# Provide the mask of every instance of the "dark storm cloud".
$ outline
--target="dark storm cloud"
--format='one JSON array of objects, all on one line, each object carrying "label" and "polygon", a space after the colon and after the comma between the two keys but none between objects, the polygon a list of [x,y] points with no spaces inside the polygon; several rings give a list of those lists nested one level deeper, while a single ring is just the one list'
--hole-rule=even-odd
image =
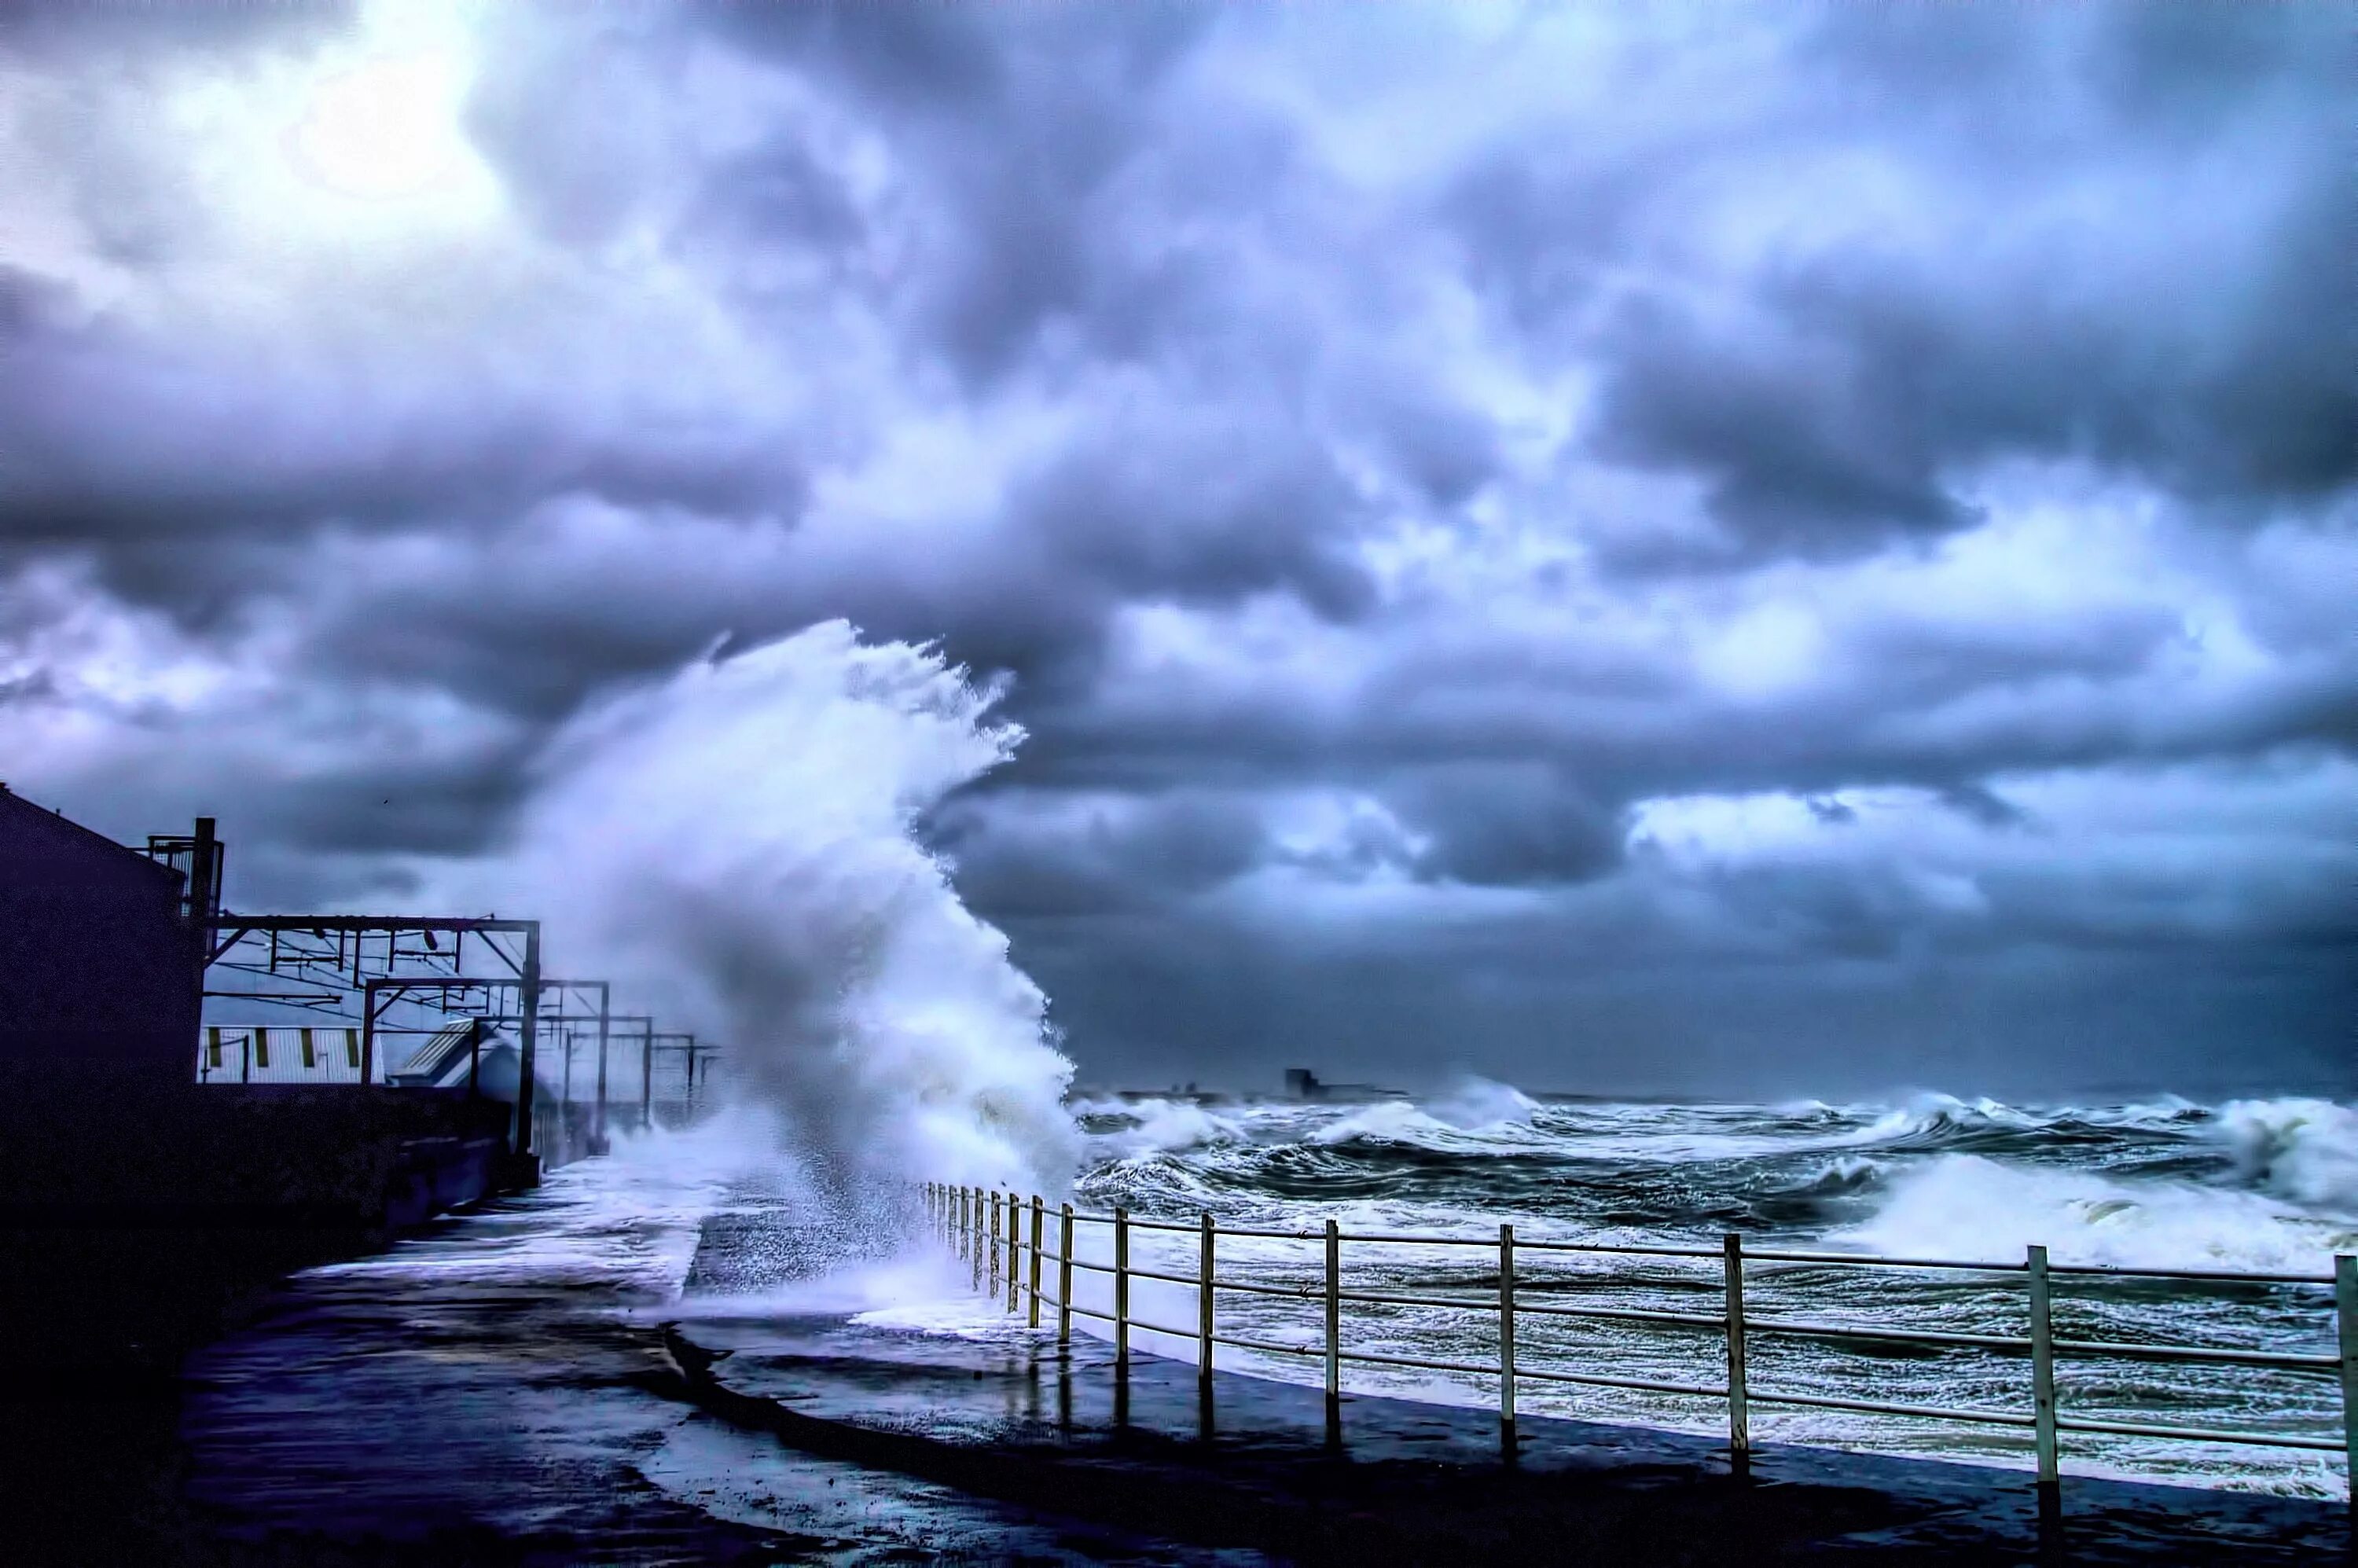
[{"label": "dark storm cloud", "polygon": [[1434,840],[1420,867],[1427,873],[1476,885],[1519,885],[1585,881],[1606,873],[1619,863],[1626,825],[1585,794],[1575,781],[1541,764],[1455,764],[1422,770],[1388,792],[1407,825],[1428,831]]},{"label": "dark storm cloud", "polygon": [[[222,201],[154,112],[179,81],[254,87],[266,62],[344,59],[370,19],[323,7],[61,8],[0,27],[29,92],[0,182],[42,168],[0,276],[0,733],[102,798],[110,827],[234,790],[251,866],[280,897],[406,875],[399,856],[465,853],[499,838],[536,741],[605,688],[835,615],[1016,678],[1009,712],[1033,732],[1017,762],[926,825],[981,914],[1007,924],[1086,1054],[1246,1063],[1308,1038],[1393,1063],[1444,1037],[1544,1062],[1564,1018],[1669,1042],[1714,1063],[1826,1005],[1854,1042],[1940,993],[1948,957],[2009,996],[2088,1009],[2185,946],[2184,1016],[2215,1018],[2285,951],[2281,1037],[2325,1016],[2336,809],[2358,736],[2358,672],[2339,594],[2358,510],[2346,163],[2330,146],[2340,24],[2320,7],[1814,8],[1705,38],[1649,15],[1399,11],[1372,21],[1209,6],[777,5],[468,12],[474,70],[459,125],[497,198],[459,239],[377,254],[349,201],[301,223]],[[2021,955],[2104,950],[2120,968],[2050,977]],[[1658,808],[1744,796],[1768,816]]]},{"label": "dark storm cloud", "polygon": [[319,524],[382,526],[431,520],[458,524],[506,514],[554,495],[586,492],[621,503],[738,514],[755,510],[791,515],[801,503],[801,471],[792,451],[749,429],[634,427],[560,405],[466,399],[463,376],[439,376],[403,385],[311,365],[281,373],[217,358],[170,354],[97,327],[75,330],[37,327],[15,334],[0,394],[0,540],[96,547],[167,539],[180,546],[220,536],[266,536],[277,542]]},{"label": "dark storm cloud", "polygon": [[[1143,146],[1157,81],[1215,22],[1210,7],[1155,5],[1119,11],[1089,7],[890,9],[847,5],[719,7],[698,17],[731,43],[853,98],[915,169],[937,221],[920,312],[933,345],[970,382],[985,383],[1008,373],[1053,320],[1083,312],[1097,288],[1104,187]],[[784,217],[797,225],[807,214],[791,202]]]},{"label": "dark storm cloud", "polygon": [[1274,408],[1260,421],[1249,405],[1201,422],[1168,409],[1143,430],[1118,421],[1018,489],[1011,507],[1077,574],[1101,582],[1117,596],[1226,601],[1268,589],[1289,589],[1323,615],[1344,619],[1368,608],[1372,586],[1345,549],[1363,525],[1364,505],[1326,451],[1311,444]]},{"label": "dark storm cloud", "polygon": [[[2331,114],[2345,46],[2321,16],[2201,5],[2105,8],[2052,28],[2023,27],[2018,15],[1962,7],[1899,14],[1836,7],[1798,38],[1788,58],[1814,92],[1798,107],[1768,113],[1763,163],[1823,147],[1915,151],[1974,192],[1930,254],[1872,236],[1828,254],[1767,254],[1708,308],[1692,301],[1693,277],[1634,291],[1605,282],[1660,238],[1668,211],[1740,154],[1728,140],[1763,135],[1763,125],[1673,140],[1617,169],[1588,170],[1551,146],[1496,153],[1455,186],[1446,208],[1482,276],[1544,341],[1561,343],[1564,317],[1601,308],[1606,323],[1589,341],[1605,374],[1595,449],[1602,456],[1702,477],[1739,557],[1868,551],[1893,538],[1967,528],[1978,515],[1953,490],[1958,470],[2002,455],[2085,459],[2254,515],[2343,490],[2358,476],[2358,387],[2349,372],[2358,281],[2346,258],[2352,182],[2347,162],[2299,131]],[[2235,243],[2221,244],[2209,212],[2175,208],[2168,159],[2221,159],[2273,129],[2279,158]],[[2144,165],[2147,179],[2125,185],[2128,204],[2055,211],[2041,191],[2060,168],[2098,180]],[[1848,193],[1835,181],[1817,192],[1833,209]]]},{"label": "dark storm cloud", "polygon": [[1011,918],[1137,914],[1218,887],[1267,858],[1261,825],[1248,801],[1198,791],[1185,791],[1114,805],[1087,802],[1033,816],[1018,810],[993,814],[971,801],[953,804],[928,825],[929,836],[955,867],[959,886],[967,895]]},{"label": "dark storm cloud", "polygon": [[241,53],[263,47],[286,48],[315,44],[349,33],[360,6],[337,0],[304,0],[300,3],[202,3],[160,6],[134,0],[83,0],[76,4],[45,5],[34,0],[16,0],[0,10],[0,50],[38,60],[82,64],[95,49],[117,58]]}]

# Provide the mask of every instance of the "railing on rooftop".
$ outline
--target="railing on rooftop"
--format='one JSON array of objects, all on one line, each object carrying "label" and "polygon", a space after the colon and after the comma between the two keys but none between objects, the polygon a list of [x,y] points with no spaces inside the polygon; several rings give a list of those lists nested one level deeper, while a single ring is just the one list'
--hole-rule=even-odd
[{"label": "railing on rooftop", "polygon": [[[2342,1453],[2349,1477],[2358,1477],[2358,1256],[2338,1255],[2331,1276],[2197,1269],[2149,1270],[2050,1263],[2046,1247],[2030,1245],[2022,1262],[1869,1256],[1747,1246],[1732,1232],[1715,1248],[1518,1239],[1510,1224],[1490,1236],[1344,1231],[1330,1218],[1322,1231],[1222,1227],[1206,1212],[1194,1224],[1047,1206],[1043,1197],[929,1182],[923,1187],[927,1214],[943,1239],[971,1269],[974,1285],[1040,1327],[1044,1304],[1054,1311],[1058,1343],[1068,1342],[1075,1316],[1109,1324],[1118,1368],[1127,1368],[1132,1330],[1195,1341],[1199,1378],[1210,1381],[1214,1346],[1323,1360],[1326,1397],[1339,1400],[1344,1363],[1495,1378],[1501,1422],[1511,1430],[1521,1380],[1640,1391],[1723,1401],[1733,1454],[1749,1454],[1751,1405],[1797,1407],[2030,1431],[2039,1484],[2055,1487],[2066,1433]],[[2055,1336],[2051,1289],[2058,1275],[2204,1285],[2266,1285],[2330,1291],[2339,1348],[2330,1355]],[[2277,1369],[2339,1377],[2343,1430],[2341,1438],[2218,1429],[2065,1414],[2057,1402],[2056,1365],[2064,1356]],[[2022,1276],[2030,1332],[2021,1336],[1826,1323],[1747,1314],[1744,1288],[1751,1263]],[[1748,1342],[1755,1336],[1993,1351],[2029,1357],[2028,1410],[1936,1406],[1753,1388],[1747,1371]],[[1702,1383],[1517,1362],[1517,1324],[1524,1317],[1585,1319],[1708,1332],[1725,1341],[1725,1381]],[[1721,1310],[1714,1314],[1518,1301],[1517,1252],[1718,1261]],[[1487,1363],[1388,1354],[1346,1346],[1344,1304],[1427,1307],[1496,1316],[1496,1360]],[[1354,1246],[1478,1249],[1496,1257],[1497,1290],[1487,1297],[1343,1289],[1341,1248]],[[1324,1286],[1279,1285],[1217,1275],[1220,1237],[1324,1244]],[[1219,1292],[1289,1299],[1323,1309],[1323,1335],[1294,1343],[1219,1332],[1215,1311]],[[1149,1322],[1130,1313],[1130,1281],[1152,1280],[1195,1290],[1197,1322],[1185,1327]],[[1197,1267],[1193,1275],[1139,1266],[1130,1260],[1130,1235],[1138,1229],[1198,1236]],[[1077,1305],[1072,1286],[1076,1269],[1111,1276],[1111,1313]],[[1110,1263],[1093,1262],[1076,1254],[1076,1227],[1086,1224],[1111,1227]],[[1054,1291],[1044,1287],[1044,1264],[1055,1264]]]}]

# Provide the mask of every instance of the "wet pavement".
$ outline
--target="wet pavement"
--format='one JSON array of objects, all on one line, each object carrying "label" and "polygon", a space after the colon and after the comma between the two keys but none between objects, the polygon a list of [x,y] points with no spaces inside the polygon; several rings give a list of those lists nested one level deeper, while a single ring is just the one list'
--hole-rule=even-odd
[{"label": "wet pavement", "polygon": [[569,1199],[561,1187],[471,1217],[368,1262],[314,1271],[291,1281],[270,1314],[192,1362],[180,1432],[186,1456],[180,1538],[169,1544],[190,1560],[224,1563],[609,1563],[997,1562],[1198,1563],[1260,1561],[1256,1554],[1165,1547],[1082,1519],[962,1495],[925,1478],[783,1448],[771,1434],[718,1419],[684,1399],[660,1330],[641,1318],[667,1296],[701,1229],[675,1212],[622,1211]]}]

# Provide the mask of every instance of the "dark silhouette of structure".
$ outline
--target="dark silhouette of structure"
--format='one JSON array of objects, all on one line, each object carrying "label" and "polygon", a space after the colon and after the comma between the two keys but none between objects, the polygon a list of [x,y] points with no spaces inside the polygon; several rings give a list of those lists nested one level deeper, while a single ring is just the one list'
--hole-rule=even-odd
[{"label": "dark silhouette of structure", "polygon": [[0,1379],[170,1367],[187,1346],[209,1337],[287,1271],[374,1247],[392,1230],[531,1176],[510,1144],[507,1107],[453,1090],[297,1085],[200,1085],[196,1073],[206,969],[215,954],[223,849],[208,818],[191,835],[151,838],[143,853],[0,788]]},{"label": "dark silhouette of structure", "polygon": [[192,918],[193,908],[209,908],[219,856],[207,821],[193,840],[210,847],[195,856],[204,868],[192,901],[189,875],[105,838],[0,787],[0,1061],[14,1076],[27,1072],[99,1081],[142,1077],[159,1084],[186,1079],[200,1008],[202,924]]}]

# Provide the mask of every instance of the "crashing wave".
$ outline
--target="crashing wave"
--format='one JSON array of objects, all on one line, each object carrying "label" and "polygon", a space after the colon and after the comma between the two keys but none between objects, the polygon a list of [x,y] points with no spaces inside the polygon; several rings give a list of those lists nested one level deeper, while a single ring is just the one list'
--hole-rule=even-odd
[{"label": "crashing wave", "polygon": [[2231,1101],[2217,1112],[2216,1135],[2225,1146],[2242,1180],[2259,1189],[2301,1204],[2358,1217],[2358,1109],[2314,1098]]}]

